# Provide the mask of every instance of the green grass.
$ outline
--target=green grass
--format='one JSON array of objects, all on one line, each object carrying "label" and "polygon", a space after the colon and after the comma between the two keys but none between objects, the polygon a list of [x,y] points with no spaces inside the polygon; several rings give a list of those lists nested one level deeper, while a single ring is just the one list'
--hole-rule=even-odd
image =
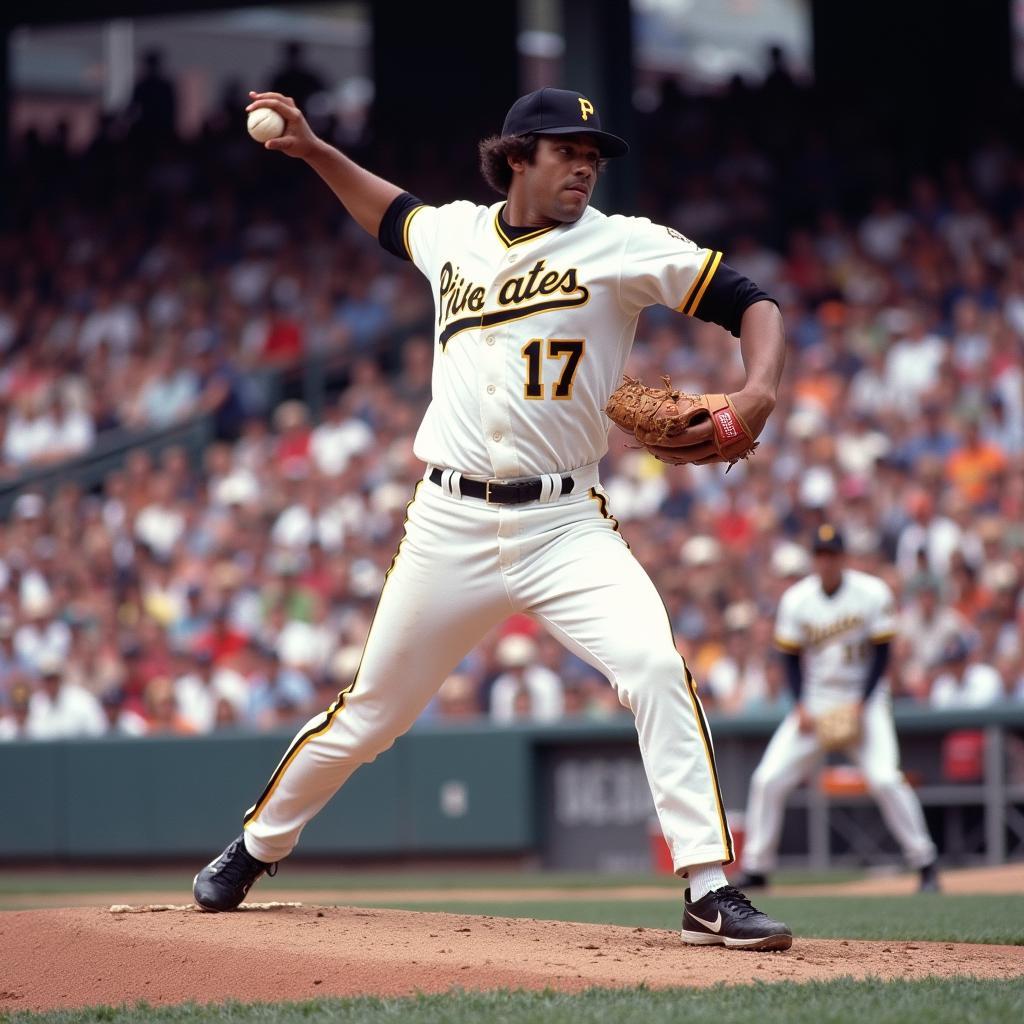
[{"label": "green grass", "polygon": [[[790,925],[796,935],[807,937],[869,939],[908,939],[1024,945],[1024,896],[931,894],[896,897],[756,897],[756,906]],[[484,902],[451,900],[434,903],[376,903],[372,905],[406,909],[587,922],[674,929],[680,926],[681,900],[629,900]]]},{"label": "green grass", "polygon": [[[280,889],[327,889],[348,890],[375,889],[546,888],[558,887],[572,889],[599,887],[662,886],[668,891],[677,890],[681,883],[671,876],[650,874],[604,874],[580,872],[498,871],[413,871],[397,869],[393,872],[373,871],[320,870],[285,863],[272,885]],[[0,895],[79,893],[179,889],[188,894],[197,865],[177,870],[66,869],[56,868],[41,871],[33,869],[0,871]],[[827,873],[790,872],[772,876],[774,885],[834,884],[863,877],[863,872],[844,871]]]},{"label": "green grass", "polygon": [[332,999],[290,1004],[226,1004],[222,1006],[135,1007],[54,1012],[43,1014],[0,1014],[0,1021],[12,1024],[218,1024],[467,1024],[677,1024],[749,1024],[756,1019],[794,1024],[844,1024],[868,1020],[875,1024],[910,1024],[927,1019],[928,1024],[991,1024],[1024,1020],[1024,979],[985,982],[964,978],[893,982],[841,980],[805,984],[783,983],[701,989],[665,989],[589,990],[576,995],[542,992],[457,993],[402,999]]},{"label": "green grass", "polygon": [[[303,869],[283,872],[271,882],[264,882],[253,895],[258,900],[288,899],[294,889],[323,889],[337,894],[330,902],[346,904],[346,891],[446,889],[451,897],[428,903],[360,900],[361,905],[626,925],[675,929],[679,924],[681,883],[663,875],[603,875],[583,873],[485,871],[412,873],[320,871]],[[776,895],[756,898],[759,906],[790,924],[798,935],[809,937],[835,937],[891,940],[908,939],[1024,944],[1024,895],[928,895],[893,897],[812,897]],[[123,872],[116,871],[0,872],[0,909],[5,906],[4,896],[52,896],[67,893],[117,892],[126,894],[147,890],[180,891],[182,903],[190,898],[191,874],[177,871]],[[606,888],[651,884],[665,888],[665,897],[653,900],[467,900],[458,898],[458,890],[471,888],[508,889],[523,887]],[[778,881],[816,882],[825,879],[796,874]],[[827,879],[836,882],[845,876],[830,875]]]}]

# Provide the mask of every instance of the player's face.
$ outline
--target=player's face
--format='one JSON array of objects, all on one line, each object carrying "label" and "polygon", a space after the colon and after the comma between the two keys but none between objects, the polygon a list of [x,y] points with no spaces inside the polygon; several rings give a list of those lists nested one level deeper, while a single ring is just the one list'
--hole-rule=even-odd
[{"label": "player's face", "polygon": [[815,570],[826,590],[832,590],[837,587],[841,579],[844,560],[842,554],[830,552],[817,552],[814,556],[814,562]]},{"label": "player's face", "polygon": [[576,221],[584,213],[596,183],[601,158],[600,152],[591,136],[582,135],[540,136],[533,162],[512,167],[519,172],[516,177],[525,191],[526,204],[546,218],[561,223]]}]

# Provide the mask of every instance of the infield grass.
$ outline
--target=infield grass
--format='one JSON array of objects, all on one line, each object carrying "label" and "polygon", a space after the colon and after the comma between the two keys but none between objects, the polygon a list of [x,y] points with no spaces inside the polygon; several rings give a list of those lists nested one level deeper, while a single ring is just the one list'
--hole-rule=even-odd
[{"label": "infield grass", "polygon": [[[668,876],[541,872],[351,872],[295,870],[260,887],[253,896],[258,900],[287,900],[294,889],[321,889],[332,896],[330,903],[462,913],[676,929],[680,922],[682,885]],[[970,895],[918,894],[907,896],[762,896],[754,894],[755,904],[789,924],[797,935],[809,937],[894,940],[907,939],[1024,945],[1024,895]],[[190,900],[191,878],[178,871],[122,872],[107,870],[62,872],[55,869],[41,872],[0,872],[0,907],[26,907],[25,897],[40,894],[40,904],[53,906],[53,897],[63,893],[125,893],[161,890],[180,893],[180,903]],[[633,885],[664,887],[664,898],[639,900],[610,898],[551,900],[517,899],[513,892],[516,888],[618,888]],[[374,890],[437,889],[439,898],[430,902],[393,900],[386,902],[366,897]],[[460,900],[460,889],[510,890],[508,899]],[[816,882],[805,874],[796,874],[778,881]],[[361,899],[349,901],[345,892],[358,892]],[[824,876],[833,882],[849,876]]]},{"label": "infield grass", "polygon": [[700,989],[591,989],[575,995],[550,992],[453,993],[401,999],[330,999],[288,1004],[225,1004],[221,1006],[134,1007],[0,1015],[5,1024],[303,1024],[571,1024],[734,1024],[747,1024],[758,1019],[796,1024],[842,1024],[864,1021],[880,1024],[995,1024],[1024,1020],[1024,979],[986,982],[965,978],[884,982],[879,980],[760,984]]},{"label": "infield grass", "polygon": [[[763,896],[754,895],[755,905],[777,919],[787,922],[797,936],[823,938],[949,941],[998,944],[1024,945],[1024,896],[919,894],[910,896],[807,897]],[[664,900],[632,900],[483,902],[451,900],[434,903],[374,903],[392,908],[556,920],[674,929],[680,927],[681,899],[678,895]]]},{"label": "infield grass", "polygon": [[[290,864],[273,880],[276,889],[385,890],[559,888],[570,889],[651,886],[664,887],[668,893],[679,888],[679,881],[670,875],[645,873],[620,874],[544,871],[496,871],[480,870],[420,871],[403,868],[387,871],[331,870]],[[58,866],[46,869],[10,869],[0,871],[0,899],[6,895],[178,890],[188,897],[198,863],[187,868],[139,870],[114,867],[98,869],[66,868]],[[775,886],[842,883],[864,877],[864,872],[853,871],[813,872],[778,872],[772,879]]]}]

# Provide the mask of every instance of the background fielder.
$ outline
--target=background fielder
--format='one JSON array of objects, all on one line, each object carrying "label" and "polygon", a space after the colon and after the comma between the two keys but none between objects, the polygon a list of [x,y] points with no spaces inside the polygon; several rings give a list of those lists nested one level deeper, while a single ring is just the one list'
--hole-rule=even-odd
[{"label": "background fielder", "polygon": [[[363,170],[312,135],[298,110],[285,97],[261,95],[250,106],[277,110],[289,125],[286,135],[265,145],[308,158],[359,222],[395,254],[412,260],[432,285],[436,310],[432,400],[415,440],[415,453],[428,467],[408,510],[405,536],[389,570],[355,679],[330,707],[300,731],[244,820],[245,833],[195,878],[194,897],[206,910],[234,909],[265,867],[289,855],[306,824],[360,765],[371,761],[409,728],[453,668],[488,631],[513,613],[529,613],[574,652],[604,674],[635,717],[644,765],[676,870],[689,875],[682,934],[685,941],[767,949],[789,948],[790,929],[755,910],[721,873],[733,856],[707,724],[692,677],[676,648],[666,610],[655,588],[620,536],[599,483],[597,463],[608,447],[605,404],[621,377],[642,308],[660,303],[722,324],[739,336],[748,385],[730,398],[756,438],[772,409],[785,347],[778,310],[756,286],[723,264],[722,256],[646,219],[604,215],[588,206],[602,157],[624,155],[627,144],[603,130],[593,103],[576,92],[544,89],[517,100],[507,115],[501,136],[481,144],[484,175],[509,201],[488,207],[460,201],[434,208]],[[703,423],[653,452],[667,461],[696,462],[714,456],[710,426]]]},{"label": "background fielder", "polygon": [[842,705],[856,705],[861,719],[860,737],[845,750],[862,771],[866,783],[910,866],[921,869],[921,889],[938,889],[935,867],[936,849],[928,833],[919,800],[899,770],[899,754],[888,685],[883,679],[895,630],[895,602],[891,590],[882,579],[844,566],[844,540],[834,527],[825,523],[816,530],[813,543],[816,571],[788,588],[780,600],[774,638],[785,659],[787,675],[796,703],[773,736],[752,778],[746,818],[747,836],[742,858],[743,873],[736,884],[752,887],[766,884],[768,873],[774,868],[786,799],[791,790],[808,775],[822,753],[822,742],[814,728],[820,716]]}]

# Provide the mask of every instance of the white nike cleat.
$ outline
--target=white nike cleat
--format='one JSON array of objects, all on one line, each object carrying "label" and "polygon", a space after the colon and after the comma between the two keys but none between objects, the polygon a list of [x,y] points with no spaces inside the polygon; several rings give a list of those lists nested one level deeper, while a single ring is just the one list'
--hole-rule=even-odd
[{"label": "white nike cleat", "polygon": [[697,902],[691,902],[689,888],[685,893],[681,936],[685,943],[696,945],[717,945],[754,951],[782,951],[790,948],[793,942],[791,929],[756,909],[741,891],[730,885],[708,893]]}]

